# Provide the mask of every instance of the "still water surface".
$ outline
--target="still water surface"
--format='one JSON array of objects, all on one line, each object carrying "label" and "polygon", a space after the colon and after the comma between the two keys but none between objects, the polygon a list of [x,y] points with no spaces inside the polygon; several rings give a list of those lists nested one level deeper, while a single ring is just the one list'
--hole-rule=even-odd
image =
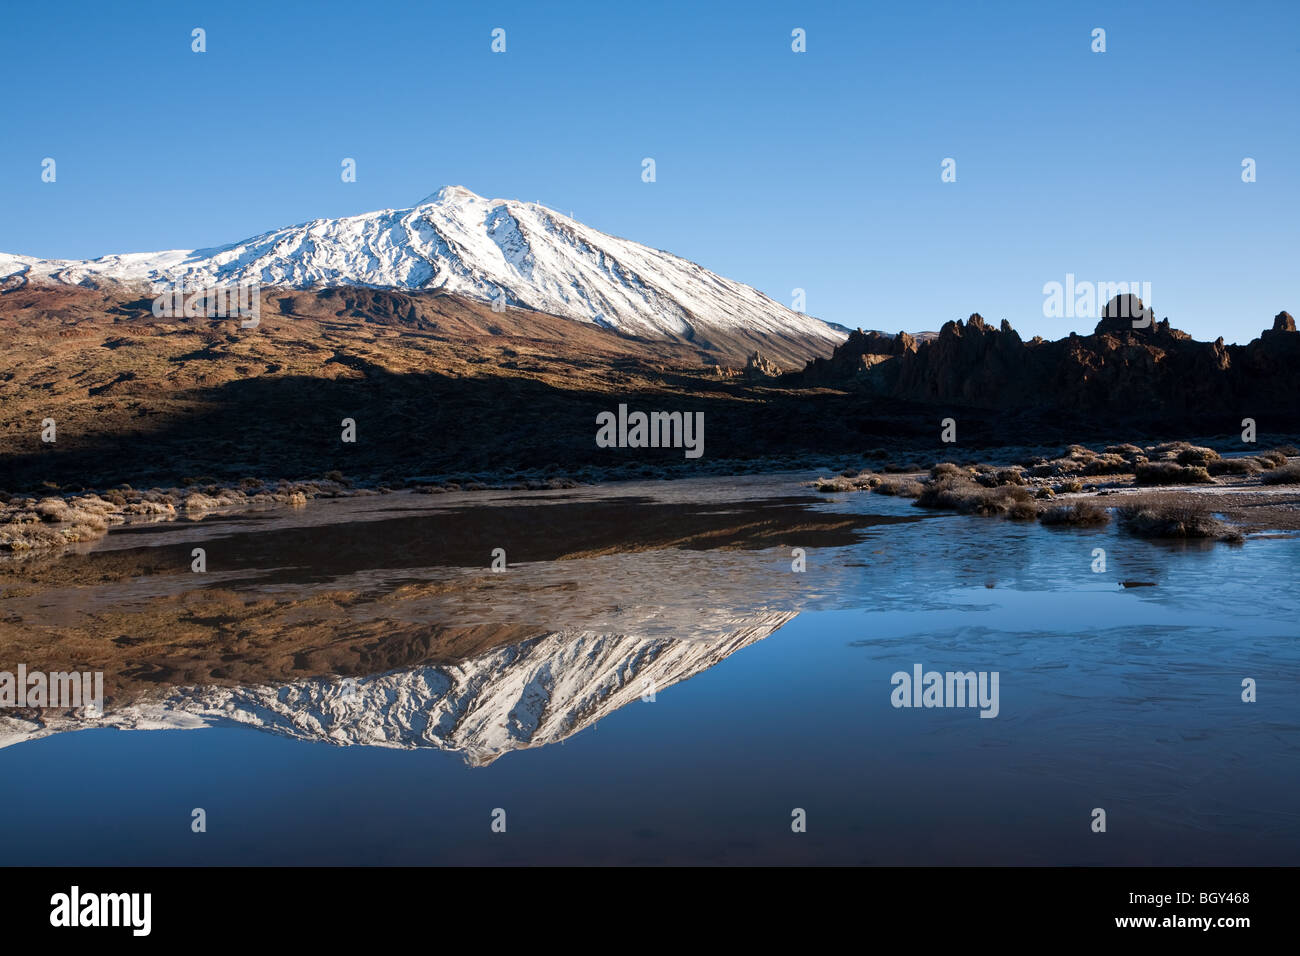
[{"label": "still water surface", "polygon": [[[119,529],[83,557],[104,562],[208,550],[209,574],[143,574],[95,585],[75,582],[5,603],[38,634],[70,633],[106,611],[147,614],[213,588],[273,607],[270,644],[251,639],[207,678],[182,680],[154,664],[154,684],[118,693],[103,721],[31,725],[0,750],[0,862],[7,864],[474,864],[479,863],[1300,864],[1300,596],[1294,586],[1300,539],[1257,536],[1242,546],[1177,547],[1129,538],[1113,528],[1083,531],[927,512],[882,495],[816,495],[790,476],[616,484],[555,494],[402,495],[314,502],[307,508]],[[998,717],[982,720],[976,708],[893,708],[891,675],[913,670],[998,672]],[[313,640],[280,663],[273,642],[290,629]],[[223,634],[253,626],[238,615],[201,624]],[[504,574],[487,569],[496,546],[509,555]],[[207,832],[191,832],[191,810],[206,810]],[[1256,680],[1258,702],[1242,702],[1242,679]],[[1106,833],[1092,832],[1093,808],[1106,810]],[[1094,548],[1106,550],[1107,571],[1093,573]],[[793,548],[803,548],[807,570],[792,572]],[[806,833],[791,832],[794,810],[806,813]],[[495,810],[505,810],[505,833],[492,831]],[[127,651],[123,671],[146,673]]]}]

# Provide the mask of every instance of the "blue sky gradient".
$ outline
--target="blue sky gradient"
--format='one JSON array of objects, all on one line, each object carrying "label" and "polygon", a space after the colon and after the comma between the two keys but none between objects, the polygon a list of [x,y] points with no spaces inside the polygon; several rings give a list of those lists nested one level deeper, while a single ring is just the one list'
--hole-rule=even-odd
[{"label": "blue sky gradient", "polygon": [[[1082,281],[1150,281],[1156,313],[1200,338],[1248,342],[1282,309],[1300,313],[1300,70],[1300,2],[1243,3],[709,4],[164,3],[12,5],[0,36],[0,74],[8,103],[0,145],[0,251],[61,258],[218,245],[292,223],[410,205],[448,183],[492,197],[537,200],[597,228],[684,256],[790,304],[792,288],[804,288],[809,313],[853,327],[924,330],[975,311],[1047,338],[1092,330],[1094,318],[1044,318],[1042,286],[1072,273]],[[191,53],[190,30],[206,28],[208,52]],[[507,29],[507,53],[490,52],[492,28]],[[357,159],[357,183],[340,181],[342,158]],[[41,160],[57,159],[57,183],[41,182]],[[1241,182],[1242,158],[1256,159],[1258,182]],[[957,182],[939,181],[944,157],[957,160]],[[656,159],[657,182],[641,182],[642,157]],[[1090,51],[1093,27],[1107,30],[1107,52]],[[807,53],[791,52],[793,28],[807,30]]]}]

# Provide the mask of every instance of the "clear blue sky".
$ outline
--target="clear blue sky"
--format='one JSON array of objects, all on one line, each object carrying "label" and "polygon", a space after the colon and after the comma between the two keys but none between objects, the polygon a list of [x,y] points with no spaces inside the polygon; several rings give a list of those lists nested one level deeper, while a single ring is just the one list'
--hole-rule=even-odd
[{"label": "clear blue sky", "polygon": [[[605,231],[675,252],[788,303],[794,287],[806,289],[808,312],[852,327],[921,330],[978,311],[1032,336],[1091,330],[1095,320],[1042,317],[1044,282],[1148,280],[1156,312],[1198,337],[1248,341],[1282,308],[1300,314],[1300,2],[807,4],[593,3],[173,3],[9,4],[0,37],[5,113],[0,130],[0,251],[67,258],[216,245],[303,220],[410,206],[443,184],[460,184],[489,197],[537,200]],[[208,53],[192,54],[190,30],[207,30]],[[358,182],[340,182],[343,157],[357,159]],[[57,183],[41,183],[41,160],[57,159]],[[507,53],[492,54],[490,31],[506,28]],[[957,183],[939,181],[944,157],[957,160]],[[1258,182],[1241,182],[1242,158],[1256,159]],[[1090,51],[1093,27],[1106,29],[1107,53]],[[807,53],[790,51],[794,27],[807,30]],[[657,183],[641,182],[641,159],[657,162]]]}]

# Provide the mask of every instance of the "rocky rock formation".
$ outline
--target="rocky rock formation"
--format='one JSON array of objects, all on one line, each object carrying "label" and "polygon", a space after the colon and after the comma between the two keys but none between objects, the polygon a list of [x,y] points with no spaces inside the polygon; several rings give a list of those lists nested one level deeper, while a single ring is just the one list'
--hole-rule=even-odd
[{"label": "rocky rock formation", "polygon": [[1290,315],[1284,312],[1274,318],[1273,328],[1245,346],[1199,342],[1154,316],[1137,296],[1117,296],[1109,301],[1093,334],[1085,336],[1074,334],[1058,341],[1022,340],[1005,320],[995,329],[979,315],[945,324],[934,339],[918,343],[910,337],[856,332],[828,358],[810,361],[800,376],[800,385],[846,385],[882,399],[983,408],[1063,409],[1078,414],[1101,413],[1136,418],[1174,418],[1190,416],[1300,416],[1300,336]]},{"label": "rocky rock formation", "polygon": [[875,331],[864,332],[861,328],[851,333],[847,341],[835,349],[831,359],[817,358],[808,363],[803,375],[807,384],[831,384],[862,377],[871,369],[887,359],[916,351],[917,343],[914,337],[903,331],[893,336]]},{"label": "rocky rock formation", "polygon": [[1284,311],[1279,313],[1274,319],[1274,323],[1272,329],[1264,333],[1265,336],[1280,333],[1294,333],[1297,331],[1293,317],[1288,312]]},{"label": "rocky rock formation", "polygon": [[777,378],[782,373],[782,369],[764,356],[761,351],[756,350],[749,355],[744,372],[745,378],[751,381]]}]

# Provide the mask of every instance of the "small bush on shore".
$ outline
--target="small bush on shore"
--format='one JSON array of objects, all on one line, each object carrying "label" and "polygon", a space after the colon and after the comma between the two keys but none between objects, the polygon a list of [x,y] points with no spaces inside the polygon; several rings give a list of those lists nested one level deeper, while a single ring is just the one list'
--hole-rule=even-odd
[{"label": "small bush on shore", "polygon": [[1257,459],[1246,457],[1248,458],[1221,458],[1207,463],[1206,467],[1209,474],[1213,476],[1226,475],[1245,475],[1257,473],[1261,469]]},{"label": "small bush on shore", "polygon": [[1067,504],[1056,505],[1043,509],[1039,515],[1039,520],[1046,525],[1097,526],[1108,524],[1110,520],[1110,513],[1107,508],[1089,501],[1080,501]]},{"label": "small bush on shore", "polygon": [[1133,461],[1119,454],[1107,453],[1093,458],[1086,461],[1082,473],[1088,476],[1095,476],[1131,473],[1134,469],[1135,465]]},{"label": "small bush on shore", "polygon": [[913,479],[887,478],[874,487],[874,491],[879,494],[893,496],[915,498],[921,494],[923,486],[920,482]]},{"label": "small bush on shore", "polygon": [[834,476],[829,478],[820,477],[813,483],[816,490],[826,493],[848,492],[862,490],[854,478],[842,476]]},{"label": "small bush on shore", "polygon": [[1010,503],[1005,516],[1012,520],[1032,521],[1039,517],[1039,509],[1033,500],[1028,500],[1016,498]]},{"label": "small bush on shore", "polygon": [[1263,467],[1268,468],[1274,468],[1287,464],[1287,456],[1279,450],[1275,449],[1259,453],[1256,457]]},{"label": "small bush on shore", "polygon": [[1153,461],[1137,465],[1135,472],[1136,483],[1140,485],[1169,485],[1211,483],[1213,480],[1205,467],[1198,466],[1180,465],[1173,461]]},{"label": "small bush on shore", "polygon": [[966,478],[948,476],[934,479],[925,483],[915,503],[918,507],[955,510],[961,513],[990,516],[999,515],[1009,516],[1014,509],[1019,517],[1026,517],[1026,508],[1015,506],[1027,504],[1032,508],[1033,492],[1024,486],[1006,485],[993,488],[986,488]]},{"label": "small bush on shore", "polygon": [[987,470],[979,470],[973,478],[977,483],[986,488],[994,488],[1009,485],[1026,485],[1027,481],[1023,471],[1018,468],[1009,468],[997,469],[986,466]]},{"label": "small bush on shore", "polygon": [[1175,461],[1180,453],[1194,447],[1187,441],[1173,441],[1158,444],[1146,450],[1147,457],[1154,461]]},{"label": "small bush on shore", "polygon": [[1205,466],[1210,462],[1218,460],[1221,456],[1215,451],[1207,447],[1191,446],[1178,452],[1175,459],[1178,464],[1188,466]]},{"label": "small bush on shore", "polygon": [[1261,484],[1271,485],[1300,483],[1300,461],[1286,464],[1267,472],[1261,476]]},{"label": "small bush on shore", "polygon": [[1128,443],[1115,445],[1105,447],[1104,453],[1108,455],[1116,455],[1128,459],[1133,459],[1139,456],[1143,455],[1143,449],[1136,445]]},{"label": "small bush on shore", "polygon": [[1178,501],[1162,502],[1158,501],[1121,506],[1118,511],[1121,528],[1138,537],[1200,539],[1240,542],[1244,538],[1236,529],[1217,518],[1203,505]]},{"label": "small bush on shore", "polygon": [[879,476],[867,471],[854,471],[853,475],[843,474],[828,478],[820,477],[813,483],[816,490],[828,493],[870,490],[881,484],[882,480]]}]

